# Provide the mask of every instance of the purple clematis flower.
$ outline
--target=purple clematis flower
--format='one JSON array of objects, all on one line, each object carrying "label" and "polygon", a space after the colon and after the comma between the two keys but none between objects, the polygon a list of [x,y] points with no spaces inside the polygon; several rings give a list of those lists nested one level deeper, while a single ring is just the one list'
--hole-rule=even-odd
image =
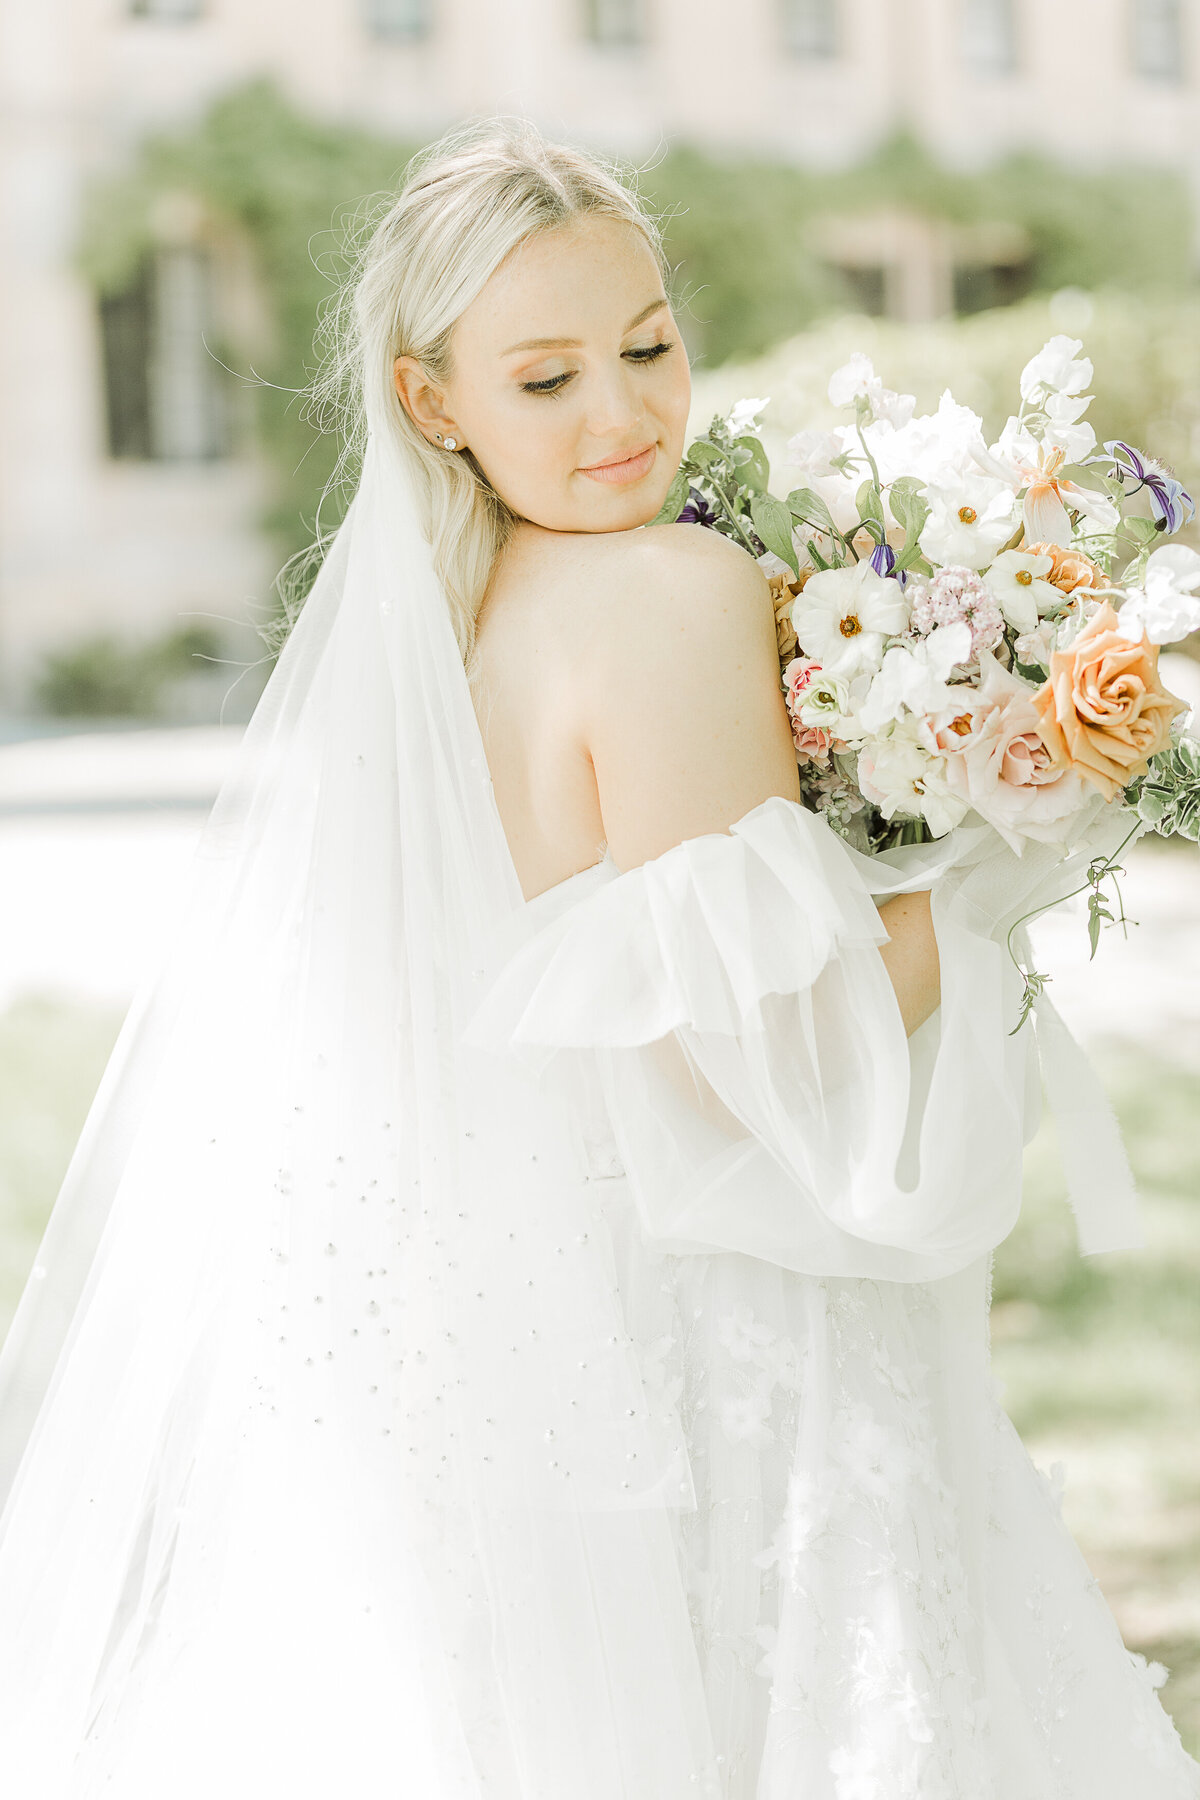
[{"label": "purple clematis flower", "polygon": [[1113,460],[1112,473],[1124,482],[1132,478],[1135,484],[1130,491],[1135,493],[1142,485],[1148,489],[1153,515],[1160,528],[1168,534],[1173,533],[1195,516],[1196,506],[1194,498],[1176,478],[1167,474],[1157,463],[1121,440],[1107,440],[1103,448]]},{"label": "purple clematis flower", "polygon": [[711,507],[700,490],[694,486],[689,486],[689,497],[676,519],[676,523],[693,523],[711,527],[715,522],[717,515],[715,509]]},{"label": "purple clematis flower", "polygon": [[875,572],[883,578],[894,577],[902,589],[908,580],[907,571],[896,569],[896,554],[888,543],[884,542],[877,545],[872,552],[870,559],[870,565]]}]

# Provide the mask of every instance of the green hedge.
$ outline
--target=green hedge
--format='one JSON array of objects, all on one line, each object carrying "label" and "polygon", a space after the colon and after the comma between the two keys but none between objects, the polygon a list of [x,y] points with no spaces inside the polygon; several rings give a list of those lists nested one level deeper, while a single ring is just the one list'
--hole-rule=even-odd
[{"label": "green hedge", "polygon": [[[845,306],[845,292],[811,249],[814,218],[895,203],[954,220],[1005,220],[1024,226],[1033,246],[1032,278],[1038,289],[1112,284],[1153,299],[1187,287],[1192,226],[1184,182],[1169,175],[1125,170],[1101,177],[1073,173],[1034,157],[1017,157],[980,174],[948,174],[912,141],[897,138],[852,172],[818,173],[775,160],[717,155],[683,143],[639,170],[639,189],[663,218],[689,349],[698,371],[757,355]],[[307,415],[304,390],[314,371],[314,331],[322,305],[345,270],[341,232],[386,207],[417,144],[314,120],[298,112],[270,82],[259,80],[224,95],[199,122],[145,139],[127,172],[97,182],[86,201],[79,251],[80,270],[98,292],[119,291],[151,244],[153,207],[166,192],[191,191],[251,237],[270,302],[273,347],[254,364],[254,432],[278,472],[274,496],[262,523],[273,533],[282,558],[311,542],[319,499],[335,462],[336,448]],[[250,377],[247,355],[235,344],[217,342],[212,349],[231,368]],[[330,496],[321,512],[324,527],[336,525],[347,495]],[[1128,425],[1129,409],[1114,387],[1115,412]],[[1106,392],[1126,378],[1114,365],[1106,376]]]}]

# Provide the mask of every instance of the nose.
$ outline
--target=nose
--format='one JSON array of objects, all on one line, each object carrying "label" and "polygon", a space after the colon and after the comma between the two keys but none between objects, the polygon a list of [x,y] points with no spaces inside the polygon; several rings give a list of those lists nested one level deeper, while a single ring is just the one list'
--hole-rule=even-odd
[{"label": "nose", "polygon": [[629,440],[645,413],[644,398],[636,386],[639,371],[617,358],[616,364],[596,371],[590,380],[585,413],[585,425],[590,435],[598,442],[605,440]]}]

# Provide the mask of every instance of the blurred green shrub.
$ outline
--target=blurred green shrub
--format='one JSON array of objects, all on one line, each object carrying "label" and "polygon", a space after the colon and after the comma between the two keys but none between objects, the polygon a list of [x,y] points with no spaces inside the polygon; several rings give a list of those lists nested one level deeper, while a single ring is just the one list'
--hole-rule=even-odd
[{"label": "blurred green shrub", "polygon": [[156,718],[169,712],[171,685],[200,671],[220,655],[221,644],[215,629],[200,624],[176,628],[160,637],[146,641],[127,640],[110,633],[98,633],[79,640],[45,658],[34,691],[35,704],[54,716]]},{"label": "blurred green shrub", "polygon": [[[956,400],[980,414],[993,438],[1019,404],[1019,371],[1050,335],[1063,331],[1080,338],[1094,365],[1093,400],[1087,415],[1101,441],[1116,435],[1131,441],[1173,468],[1194,493],[1200,484],[1200,334],[1196,329],[1196,303],[1190,295],[1135,296],[1112,288],[1091,293],[1072,288],[979,314],[912,325],[859,314],[829,319],[784,341],[751,362],[729,362],[712,371],[694,371],[692,421],[698,429],[739,396],[769,396],[762,431],[781,493],[790,486],[784,466],[786,438],[796,431],[846,423],[847,415],[829,404],[826,391],[830,374],[858,349],[870,356],[887,386],[916,395],[919,412],[936,410],[940,393],[949,386]],[[1195,524],[1181,538],[1197,542]]]},{"label": "blurred green shrub", "polygon": [[[817,171],[762,157],[724,155],[682,143],[636,171],[639,190],[662,218],[689,350],[698,372],[759,354],[848,305],[845,283],[814,251],[814,221],[891,205],[962,223],[982,220],[1020,225],[1033,246],[1029,278],[1036,290],[1114,285],[1147,298],[1178,294],[1190,283],[1191,211],[1185,181],[1168,172],[1122,165],[1091,175],[1027,154],[977,173],[948,172],[912,140],[898,137],[852,171]],[[85,203],[79,248],[80,272],[99,294],[117,293],[129,282],[154,239],[156,211],[164,196],[192,192],[251,241],[271,312],[272,346],[248,371],[236,345],[214,343],[213,350],[252,384],[254,434],[277,470],[275,494],[261,521],[285,557],[312,543],[319,504],[323,530],[333,530],[348,503],[347,483],[322,499],[339,447],[310,416],[303,394],[314,365],[314,334],[322,308],[347,270],[345,232],[357,235],[390,204],[417,144],[306,117],[265,78],[222,95],[200,121],[144,139],[125,173],[97,181]],[[1129,365],[1105,359],[1106,396],[1130,432],[1152,402],[1131,410],[1127,393],[1151,361],[1153,404],[1164,404],[1187,380],[1177,358],[1195,359],[1195,329],[1169,335],[1150,329],[1136,308],[1146,338]],[[1027,319],[1015,330],[1003,323],[993,329],[1006,347],[986,367],[1021,367],[1031,329]],[[904,355],[885,360],[894,386],[904,383]],[[978,385],[957,377],[956,394],[976,406]],[[993,327],[984,324],[981,338],[962,342],[987,352]],[[929,336],[906,339],[917,355]]]}]

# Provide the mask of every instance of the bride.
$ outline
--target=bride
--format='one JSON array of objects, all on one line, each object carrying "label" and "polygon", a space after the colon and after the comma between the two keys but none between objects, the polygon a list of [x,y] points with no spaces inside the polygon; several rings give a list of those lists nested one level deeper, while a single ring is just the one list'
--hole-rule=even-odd
[{"label": "bride", "polygon": [[[483,120],[452,132],[415,159],[345,291],[322,392],[351,394],[346,444],[362,475],[206,827],[169,954],[135,1000],[85,1126],[0,1363],[0,1787],[15,1800],[303,1800],[333,1794],[464,1800],[1171,1800],[1200,1789],[1143,1659],[1133,1656],[995,1395],[988,1368],[989,1259],[1019,1210],[1021,1150],[1040,1109],[1036,1056],[1002,943],[1012,920],[1073,884],[1036,845],[1017,859],[981,824],[868,860],[800,806],[766,575],[717,533],[654,522],[683,448],[690,384],[656,225],[612,169],[513,120]],[[1135,1242],[1109,1117],[1099,1107],[1087,1125],[1108,1150],[1076,1204],[1086,1249]],[[1072,868],[1114,829],[1102,815]]]}]

